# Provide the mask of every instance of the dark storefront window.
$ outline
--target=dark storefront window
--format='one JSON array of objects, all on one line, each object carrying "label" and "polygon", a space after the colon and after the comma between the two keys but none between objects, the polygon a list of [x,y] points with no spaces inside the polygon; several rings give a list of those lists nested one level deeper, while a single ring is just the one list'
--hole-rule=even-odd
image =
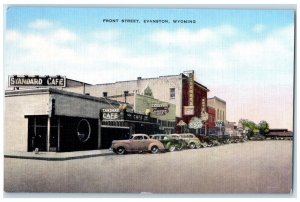
[{"label": "dark storefront window", "polygon": [[[64,152],[69,151],[92,150],[98,148],[98,119],[87,119],[76,117],[55,116],[49,119],[50,123],[49,151],[55,152],[58,151]],[[28,116],[28,135],[28,151],[33,151],[37,148],[39,148],[39,151],[47,151],[48,120],[48,116]]]},{"label": "dark storefront window", "polygon": [[[28,151],[34,151],[37,147],[39,151],[47,151],[47,143],[48,123],[48,116],[31,116],[29,117],[28,118]],[[50,151],[57,151],[58,141],[58,122],[57,118],[51,118],[50,121],[51,122],[50,127],[50,139],[49,137],[50,145]]]},{"label": "dark storefront window", "polygon": [[93,150],[98,148],[98,119],[92,119],[76,117],[71,117],[61,116],[60,119],[60,124],[61,128],[60,135],[60,150],[63,151],[74,151],[89,150]]},{"label": "dark storefront window", "polygon": [[48,117],[46,116],[40,116],[36,117],[30,117],[28,120],[28,136],[29,134],[28,141],[28,151],[34,151],[37,147],[39,150],[40,151],[46,151],[47,131],[47,125]]}]

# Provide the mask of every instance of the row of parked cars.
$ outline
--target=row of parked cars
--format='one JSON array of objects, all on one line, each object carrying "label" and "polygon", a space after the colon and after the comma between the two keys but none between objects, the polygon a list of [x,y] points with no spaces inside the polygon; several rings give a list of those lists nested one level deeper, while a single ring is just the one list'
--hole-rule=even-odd
[{"label": "row of parked cars", "polygon": [[201,136],[197,137],[191,133],[186,133],[182,134],[157,134],[149,136],[145,134],[133,134],[129,140],[114,140],[112,143],[111,149],[114,153],[119,154],[124,154],[128,152],[138,152],[149,151],[152,153],[157,153],[161,151],[168,151],[172,152],[176,150],[180,150],[188,148],[191,149],[202,148],[206,147],[217,146],[223,144],[242,142],[244,142],[244,139],[240,137],[236,137],[222,136],[221,137],[215,136]]}]

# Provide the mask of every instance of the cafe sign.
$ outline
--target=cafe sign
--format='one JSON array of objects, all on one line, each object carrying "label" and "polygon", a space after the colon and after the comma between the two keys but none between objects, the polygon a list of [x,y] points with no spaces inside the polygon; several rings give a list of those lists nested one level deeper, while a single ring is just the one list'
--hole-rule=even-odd
[{"label": "cafe sign", "polygon": [[66,87],[66,77],[64,76],[42,76],[34,75],[36,76],[21,75],[23,76],[17,75],[10,75],[8,79],[9,84],[7,85],[12,86],[18,86],[16,87],[25,86],[32,86],[36,87],[43,86],[49,86],[62,87]]},{"label": "cafe sign", "polygon": [[120,110],[118,109],[101,109],[101,111],[100,116],[101,120],[120,120],[121,118],[120,114]]}]

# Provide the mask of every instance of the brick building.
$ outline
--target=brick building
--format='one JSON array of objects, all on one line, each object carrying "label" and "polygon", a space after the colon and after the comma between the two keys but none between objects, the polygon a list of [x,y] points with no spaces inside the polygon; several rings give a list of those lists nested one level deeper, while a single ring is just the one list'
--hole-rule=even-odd
[{"label": "brick building", "polygon": [[215,109],[212,107],[208,106],[207,108],[208,116],[209,114],[208,124],[208,128],[214,128],[215,126],[215,120],[216,122],[215,115],[216,117]]},{"label": "brick building", "polygon": [[[200,117],[202,109],[202,99],[207,107],[207,93],[210,91],[207,87],[194,80],[194,71],[186,71],[178,75],[160,76],[156,78],[144,78],[138,77],[137,80],[121,81],[113,83],[100,84],[88,86],[84,86],[84,92],[96,97],[107,97],[111,99],[117,99],[120,101],[126,102],[133,106],[135,105],[133,97],[128,95],[136,94],[149,95],[156,99],[172,104],[176,106],[175,114],[176,124],[182,119],[187,125],[193,116]],[[83,86],[79,87],[75,87],[65,88],[65,90],[79,93],[83,92]],[[203,110],[207,112],[207,108]],[[176,131],[180,131],[179,127]]]},{"label": "brick building", "polygon": [[208,106],[215,109],[215,121],[221,121],[225,122],[226,120],[226,101],[225,101],[222,99],[218,97],[215,96],[211,98],[208,98]]}]

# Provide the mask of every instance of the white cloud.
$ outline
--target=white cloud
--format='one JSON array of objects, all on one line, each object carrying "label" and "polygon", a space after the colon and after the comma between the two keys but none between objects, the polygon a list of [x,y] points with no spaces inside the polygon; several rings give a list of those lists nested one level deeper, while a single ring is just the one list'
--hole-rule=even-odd
[{"label": "white cloud", "polygon": [[163,45],[169,45],[183,47],[189,48],[192,45],[200,45],[211,40],[215,40],[216,36],[215,33],[208,29],[203,29],[197,32],[192,32],[188,30],[181,29],[173,33],[165,31],[159,32],[153,34],[152,39],[153,41]]},{"label": "white cloud", "polygon": [[257,33],[262,33],[264,30],[265,32],[266,26],[262,24],[257,24],[253,27],[253,31]]},{"label": "white cloud", "polygon": [[76,34],[66,29],[57,29],[59,30],[55,30],[51,35],[52,35],[52,40],[58,42],[64,42],[73,41],[77,39]]},{"label": "white cloud", "polygon": [[12,43],[16,42],[20,40],[21,34],[18,32],[14,30],[8,30],[7,32],[6,30],[5,36],[5,40],[8,42]]},{"label": "white cloud", "polygon": [[38,19],[34,21],[30,23],[29,22],[29,26],[30,28],[39,29],[45,29],[49,28],[53,26],[53,23],[47,20],[43,19]]},{"label": "white cloud", "polygon": [[149,37],[151,41],[152,41],[158,44],[166,46],[177,46],[183,48],[189,48],[202,45],[216,42],[220,42],[223,38],[231,37],[237,34],[237,29],[230,25],[222,25],[217,27],[211,28],[204,28],[197,31],[192,31],[185,29],[179,29],[176,31],[159,31],[155,32]]},{"label": "white cloud", "polygon": [[104,31],[99,31],[95,32],[92,34],[93,38],[94,38],[98,41],[109,43],[116,41],[117,41],[120,35],[120,33],[118,31],[114,30],[108,30]]},{"label": "white cloud", "polygon": [[218,27],[215,27],[213,30],[217,33],[226,37],[230,37],[235,36],[238,32],[238,30],[234,27],[230,25],[226,24],[228,25],[224,24],[226,25],[222,25]]}]

